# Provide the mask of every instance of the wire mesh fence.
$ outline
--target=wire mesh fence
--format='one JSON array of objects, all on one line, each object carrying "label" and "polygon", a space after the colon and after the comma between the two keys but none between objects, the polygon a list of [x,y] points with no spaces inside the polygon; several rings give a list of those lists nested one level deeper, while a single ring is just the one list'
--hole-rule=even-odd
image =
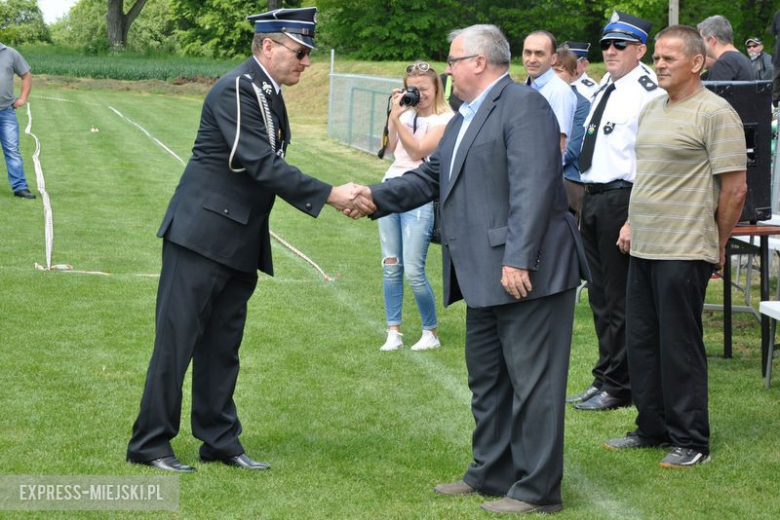
[{"label": "wire mesh fence", "polygon": [[402,83],[401,79],[393,79],[351,74],[338,74],[331,71],[328,110],[328,137],[370,153],[376,153],[380,148],[383,129],[386,121],[388,99],[392,89],[401,87]]}]

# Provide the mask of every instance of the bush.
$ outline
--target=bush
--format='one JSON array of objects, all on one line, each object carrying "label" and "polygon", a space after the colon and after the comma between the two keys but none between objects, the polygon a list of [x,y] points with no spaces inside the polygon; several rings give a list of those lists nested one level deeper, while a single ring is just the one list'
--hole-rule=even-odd
[{"label": "bush", "polygon": [[36,0],[6,0],[0,2],[0,41],[10,45],[41,42],[51,42],[51,37],[49,29],[43,21],[43,17]]}]

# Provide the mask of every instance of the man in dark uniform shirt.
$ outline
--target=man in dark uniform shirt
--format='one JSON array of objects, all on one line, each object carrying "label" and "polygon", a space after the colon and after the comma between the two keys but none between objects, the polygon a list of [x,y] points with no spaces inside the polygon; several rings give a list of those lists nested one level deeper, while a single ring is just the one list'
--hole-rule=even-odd
[{"label": "man in dark uniform shirt", "polygon": [[306,175],[283,159],[290,140],[290,127],[280,86],[295,85],[310,62],[309,54],[314,45],[316,8],[281,9],[248,18],[256,25],[251,58],[219,80],[206,96],[192,155],[172,199],[157,236],[163,237],[162,267],[157,298],[155,343],[139,412],[127,451],[127,461],[169,471],[190,472],[196,469],[177,460],[170,442],[179,432],[183,379],[192,358],[192,434],[202,441],[199,458],[250,470],[268,470],[269,465],[249,459],[238,438],[242,430],[233,397],[239,369],[238,353],[246,319],[247,303],[258,281],[257,270],[273,275],[268,218],[277,195],[306,214],[316,217],[326,203],[344,210],[351,186],[334,187]]},{"label": "man in dark uniform shirt", "polygon": [[707,71],[706,81],[753,81],[755,77],[754,70],[749,58],[737,50],[733,44],[733,30],[729,21],[721,15],[710,16],[696,26],[704,40],[708,56],[715,60],[714,65]]}]

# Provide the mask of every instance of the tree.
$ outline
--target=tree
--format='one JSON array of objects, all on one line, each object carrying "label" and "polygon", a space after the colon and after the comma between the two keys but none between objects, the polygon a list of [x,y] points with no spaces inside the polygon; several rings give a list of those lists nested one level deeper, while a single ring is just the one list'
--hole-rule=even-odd
[{"label": "tree", "polygon": [[51,26],[52,35],[56,44],[81,50],[85,53],[91,55],[108,50],[105,15],[106,5],[105,0],[79,0],[66,15],[61,18]]},{"label": "tree", "polygon": [[[597,44],[613,10],[629,13],[653,22],[645,60],[650,60],[654,35],[668,25],[669,0],[509,0],[473,0],[466,2],[450,0],[319,0],[317,4],[321,9],[318,41],[359,58],[376,60],[429,58],[443,60],[447,47],[446,36],[453,29],[480,23],[496,24],[508,37],[513,56],[520,56],[524,37],[533,30],[544,29],[554,34],[560,42],[571,40],[591,42],[591,60],[600,61],[601,54]],[[709,15],[722,14],[729,19],[734,29],[734,41],[739,49],[748,36],[765,36],[778,0],[747,0],[741,3],[730,0],[679,0],[680,23],[694,26]]]},{"label": "tree", "polygon": [[124,49],[126,45],[128,33],[130,27],[146,4],[147,0],[136,0],[126,15],[124,12],[124,0],[108,0],[108,5],[106,15],[106,23],[109,47],[113,49]]},{"label": "tree", "polygon": [[445,59],[448,50],[447,35],[451,29],[475,23],[471,4],[480,2],[465,3],[453,0],[320,0],[317,5],[321,8],[319,33],[325,36],[324,40],[327,44],[353,54],[356,58],[374,60],[405,59]]},{"label": "tree", "polygon": [[267,11],[272,3],[277,7],[300,7],[302,0],[277,0],[273,2],[259,2],[255,0],[171,0],[171,11],[179,26],[177,33],[183,50],[186,54],[221,58],[247,55],[250,49],[253,26],[245,19],[249,15]]},{"label": "tree", "polygon": [[137,18],[129,30],[127,40],[127,49],[140,52],[153,52],[173,54],[179,51],[177,39],[175,34],[176,28],[176,22],[171,13],[170,0],[148,0],[143,12]]},{"label": "tree", "polygon": [[[78,49],[89,55],[106,52],[110,49],[107,37],[106,0],[79,0],[67,14],[51,25],[52,38],[56,44]],[[178,51],[175,35],[175,23],[170,12],[170,0],[148,0],[143,10],[134,21],[128,32],[125,49],[141,52],[151,51],[158,52],[174,53]]]},{"label": "tree", "polygon": [[0,40],[13,45],[25,43],[44,42],[51,42],[51,36],[48,28],[44,22],[37,0],[6,0],[0,2]]}]

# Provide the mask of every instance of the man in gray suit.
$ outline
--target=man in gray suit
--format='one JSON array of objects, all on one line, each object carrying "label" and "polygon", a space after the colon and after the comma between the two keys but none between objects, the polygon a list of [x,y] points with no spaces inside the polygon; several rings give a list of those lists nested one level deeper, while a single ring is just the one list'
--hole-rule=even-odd
[{"label": "man in gray suit", "polygon": [[472,449],[474,458],[461,481],[436,486],[436,492],[449,495],[481,493],[505,497],[484,503],[482,508],[495,512],[555,512],[562,508],[561,492],[565,396],[576,286],[587,271],[574,219],[568,212],[561,171],[560,131],[553,112],[543,96],[531,88],[513,82],[509,76],[510,50],[506,38],[495,25],[476,25],[451,33],[447,73],[452,76],[454,93],[465,102],[448,125],[437,151],[418,168],[387,182],[357,189],[353,194],[357,207],[370,214],[372,199],[377,209],[372,218],[415,208],[439,195],[441,202],[442,244],[445,306],[464,299],[467,303],[465,353],[475,426]]}]

